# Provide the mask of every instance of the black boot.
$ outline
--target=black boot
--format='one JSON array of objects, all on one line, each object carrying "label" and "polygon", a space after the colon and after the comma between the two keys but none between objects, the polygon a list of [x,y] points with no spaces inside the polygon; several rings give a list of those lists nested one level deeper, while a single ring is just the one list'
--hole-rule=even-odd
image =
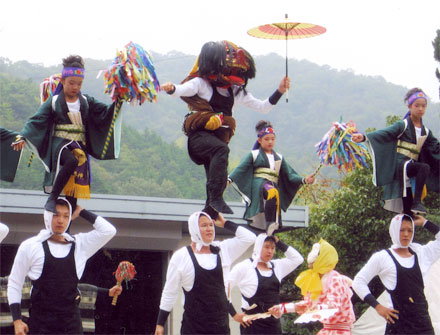
[{"label": "black boot", "polygon": [[210,200],[209,205],[211,207],[216,211],[221,213],[228,214],[233,214],[233,212],[232,210],[221,197],[220,199],[212,200]]},{"label": "black boot", "polygon": [[46,210],[56,214],[57,212],[56,207],[56,203],[57,197],[55,194],[51,193],[48,198],[46,203],[44,207],[45,209]]},{"label": "black boot", "polygon": [[208,197],[207,201],[207,205],[213,208],[215,211],[226,214],[233,214],[233,212],[229,206],[226,203],[223,198],[223,193],[225,189],[226,185],[226,179],[223,181],[222,179],[218,179],[213,181],[208,179],[207,184],[207,193]]},{"label": "black boot", "polygon": [[75,211],[77,203],[77,198],[72,197],[70,196],[66,196],[66,200],[70,203],[72,211],[72,213]]},{"label": "black boot", "polygon": [[417,215],[426,214],[427,211],[421,203],[422,202],[413,202],[412,206],[411,207],[411,211],[415,214]]},{"label": "black boot", "polygon": [[201,211],[209,215],[214,221],[217,220],[218,216],[218,212],[211,207],[207,205],[207,206]]}]

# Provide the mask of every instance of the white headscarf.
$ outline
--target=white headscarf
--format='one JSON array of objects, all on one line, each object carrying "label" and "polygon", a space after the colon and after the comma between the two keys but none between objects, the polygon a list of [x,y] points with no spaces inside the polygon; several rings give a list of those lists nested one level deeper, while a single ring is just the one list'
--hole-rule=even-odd
[{"label": "white headscarf", "polygon": [[307,261],[309,265],[314,263],[318,257],[319,255],[321,244],[319,243],[315,243],[314,245],[313,243],[312,249],[309,253],[307,259]]},{"label": "white headscarf", "polygon": [[260,261],[264,263],[271,269],[272,265],[269,260],[269,262],[263,262],[261,259],[261,252],[265,241],[267,237],[268,237],[266,233],[262,233],[258,235],[254,244],[254,247],[252,255],[252,261],[253,259],[252,265],[255,269]]},{"label": "white headscarf", "polygon": [[[192,242],[196,243],[196,251],[200,251],[203,246],[208,246],[212,244],[210,243],[204,242],[201,236],[200,230],[199,227],[199,219],[201,215],[205,215],[206,216],[212,221],[211,217],[206,213],[204,212],[195,212],[189,217],[188,222],[188,227]],[[215,228],[214,230],[214,234],[213,241],[215,237]]]},{"label": "white headscarf", "polygon": [[[393,244],[392,244],[391,248],[393,249],[398,248],[407,248],[411,246],[414,237],[415,229],[415,225],[413,219],[408,215],[403,214],[399,214],[394,217],[391,221],[389,229],[389,233]],[[413,232],[413,234],[410,243],[406,246],[402,246],[400,240],[400,232],[402,221],[404,217],[409,218],[412,224]]]},{"label": "white headscarf", "polygon": [[[51,211],[44,210],[44,217],[45,229],[41,230],[37,237],[38,237],[38,241],[44,242],[43,241],[47,240],[54,234],[52,230],[52,222],[54,213],[50,212]],[[66,232],[69,228],[71,223],[72,211],[71,205],[70,204],[67,200],[63,199],[58,199],[64,201],[67,203],[69,210],[69,223],[66,228],[62,235],[67,241],[75,241],[74,237],[67,233]]]}]

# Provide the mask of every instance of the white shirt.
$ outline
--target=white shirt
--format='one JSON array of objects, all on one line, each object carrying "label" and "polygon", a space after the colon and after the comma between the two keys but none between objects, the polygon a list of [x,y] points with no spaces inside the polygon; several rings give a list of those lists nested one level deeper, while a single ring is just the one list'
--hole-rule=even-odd
[{"label": "white shirt", "polygon": [[415,128],[416,138],[416,143],[418,140],[420,136],[421,138],[422,129],[421,127],[413,127]]},{"label": "white shirt", "polygon": [[[210,83],[206,80],[200,77],[196,77],[180,85],[175,85],[175,91],[171,96],[182,97],[190,97],[197,95],[201,98],[209,102],[213,94],[213,88]],[[257,99],[250,93],[245,94],[241,90],[236,96],[235,94],[239,88],[237,86],[233,86],[234,98],[234,106],[236,102],[237,103],[244,105],[260,113],[265,114],[269,112],[274,106],[270,103],[268,98],[264,100]],[[225,96],[229,96],[228,90],[224,88],[217,88],[217,90],[221,95]]]},{"label": "white shirt", "polygon": [[[161,299],[160,305],[160,309],[169,312],[171,311],[182,288],[189,292],[192,289],[195,277],[195,270],[193,263],[186,246],[176,251],[172,256],[168,266],[166,280]],[[222,264],[223,278],[225,283],[232,263],[238,258],[254,243],[256,236],[250,231],[243,227],[238,227],[234,238],[227,239],[221,242],[214,242],[213,245],[220,247],[220,256]],[[207,270],[211,270],[215,268],[217,264],[217,254],[195,254],[197,261],[202,268]]]},{"label": "white shirt", "polygon": [[[269,277],[272,275],[272,270],[264,271],[259,270],[254,267],[249,259],[247,259],[234,266],[229,275],[227,282],[230,286],[231,290],[234,286],[238,286],[243,296],[250,298],[254,296],[258,288],[258,277],[256,271],[259,271],[262,276]],[[285,254],[286,258],[271,260],[274,264],[274,270],[275,275],[280,282],[285,277],[298,267],[304,260],[301,254],[295,249],[289,246]],[[242,296],[242,308],[246,309],[250,308],[248,303]]]},{"label": "white shirt", "polygon": [[[397,283],[397,272],[396,267],[391,257],[385,250],[381,250],[373,255],[362,269],[358,273],[355,277],[353,283],[353,288],[360,298],[364,299],[367,294],[371,293],[368,287],[368,284],[377,274],[384,286],[389,290],[395,290]],[[440,258],[440,232],[435,235],[436,239],[425,245],[421,245],[417,243],[412,243],[411,248],[417,255],[420,268],[424,282],[425,282],[429,270],[433,263]],[[413,256],[406,258],[399,256],[391,249],[393,255],[402,267],[410,268],[414,265],[415,257]]]},{"label": "white shirt", "polygon": [[72,124],[79,125],[83,125],[80,110],[80,100],[78,99],[74,102],[68,102],[66,101],[68,109],[69,109],[68,116]]},{"label": "white shirt", "polygon": [[[9,276],[7,293],[9,305],[21,302],[22,290],[26,275],[32,280],[36,280],[41,276],[44,263],[44,252],[42,242],[37,241],[37,236],[34,236],[21,243],[16,254],[11,272]],[[99,215],[93,225],[94,230],[86,233],[81,233],[74,235],[76,244],[74,256],[77,275],[79,280],[82,276],[87,260],[109,241],[116,233],[116,229],[113,225]],[[49,249],[52,255],[57,258],[63,258],[67,256],[72,246],[70,243],[66,244],[53,242],[48,240]]]},{"label": "white shirt", "polygon": [[9,231],[9,228],[4,224],[0,222],[0,244],[2,241],[7,235]]},{"label": "white shirt", "polygon": [[267,154],[266,152],[267,159],[268,157],[269,165],[271,170],[275,170],[275,158],[273,154]]}]

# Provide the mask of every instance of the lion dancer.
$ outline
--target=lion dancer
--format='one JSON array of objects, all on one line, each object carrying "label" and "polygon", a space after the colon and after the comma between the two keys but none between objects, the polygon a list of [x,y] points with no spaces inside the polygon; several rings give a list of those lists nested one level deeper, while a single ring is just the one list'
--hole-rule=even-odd
[{"label": "lion dancer", "polygon": [[223,193],[226,187],[229,149],[228,144],[235,131],[235,120],[232,115],[234,104],[238,103],[262,113],[268,113],[290,87],[290,81],[288,77],[282,79],[278,88],[267,100],[259,100],[246,91],[247,80],[254,78],[256,71],[253,58],[246,50],[228,41],[211,42],[204,44],[193,68],[188,77],[179,86],[169,82],[162,85],[161,89],[173,96],[181,97],[188,105],[190,112],[185,118],[184,127],[185,133],[188,137],[188,151],[191,158],[197,165],[204,165],[207,178],[206,187],[207,197],[205,210],[215,216],[215,212],[233,214],[232,209],[224,202]]}]

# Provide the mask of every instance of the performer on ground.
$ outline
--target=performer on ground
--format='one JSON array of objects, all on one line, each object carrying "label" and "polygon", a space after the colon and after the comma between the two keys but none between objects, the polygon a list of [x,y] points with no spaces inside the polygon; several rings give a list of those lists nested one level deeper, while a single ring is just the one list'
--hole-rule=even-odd
[{"label": "performer on ground", "polygon": [[[160,335],[164,333],[165,322],[175,303],[179,293],[183,288],[184,296],[184,310],[181,329],[181,334],[229,334],[229,320],[230,306],[225,287],[225,282],[232,263],[238,258],[254,243],[256,236],[247,229],[225,219],[220,213],[215,223],[208,214],[201,212],[195,212],[189,217],[188,224],[192,244],[176,251],[171,258],[168,268],[165,285],[163,289],[155,334]],[[235,234],[234,238],[227,239],[220,242],[214,241],[215,235],[214,223],[217,227],[226,228]]]},{"label": "performer on ground", "polygon": [[[233,267],[228,277],[229,293],[234,286],[238,286],[242,295],[242,311],[245,313],[237,313],[233,319],[241,323],[240,330],[242,334],[282,334],[280,320],[272,316],[268,318],[244,322],[243,317],[250,314],[265,313],[274,305],[280,303],[280,286],[282,279],[288,275],[300,265],[304,260],[300,253],[292,247],[285,244],[276,236],[268,236],[265,233],[258,235],[255,243],[252,258],[244,260]],[[273,260],[276,247],[285,254],[285,258]]]},{"label": "performer on ground", "polygon": [[[87,260],[109,241],[116,233],[115,227],[105,219],[90,212],[77,205],[72,215],[70,202],[59,198],[56,202],[56,214],[45,210],[44,214],[45,228],[38,235],[30,238],[21,243],[17,252],[8,281],[8,298],[16,335],[22,335],[28,332],[32,334],[82,334],[82,328],[77,300],[78,294],[78,282],[84,271]],[[31,306],[29,324],[24,323],[21,319],[21,311],[20,307],[23,284],[27,275],[32,281]],[[93,225],[93,231],[71,235],[66,233],[72,220],[80,216]]]},{"label": "performer on ground", "polygon": [[[405,214],[399,214],[392,219],[389,230],[392,242],[391,248],[379,251],[374,254],[354,278],[353,288],[360,298],[376,310],[387,322],[385,334],[435,334],[428,311],[428,304],[424,292],[424,283],[430,268],[440,257],[440,227],[421,216],[416,215],[414,219]],[[368,284],[375,276],[379,277],[391,297],[392,306],[384,306],[378,303],[375,297],[371,294]],[[415,226],[423,227],[435,236],[435,240],[423,245],[412,242],[415,231]]]},{"label": "performer on ground", "polygon": [[303,301],[295,303],[285,303],[272,307],[269,311],[279,317],[284,313],[290,313],[294,312],[300,314],[308,312],[319,314],[319,310],[335,309],[336,311],[331,316],[319,318],[319,321],[323,324],[323,328],[317,333],[320,335],[347,335],[351,334],[351,329],[355,320],[355,316],[351,299],[353,293],[350,288],[351,284],[351,279],[341,274],[334,269],[338,261],[338,254],[335,248],[325,240],[321,239],[319,243],[315,243],[307,259],[310,269],[301,272],[295,281],[296,285],[301,288],[301,292],[304,297]]}]

